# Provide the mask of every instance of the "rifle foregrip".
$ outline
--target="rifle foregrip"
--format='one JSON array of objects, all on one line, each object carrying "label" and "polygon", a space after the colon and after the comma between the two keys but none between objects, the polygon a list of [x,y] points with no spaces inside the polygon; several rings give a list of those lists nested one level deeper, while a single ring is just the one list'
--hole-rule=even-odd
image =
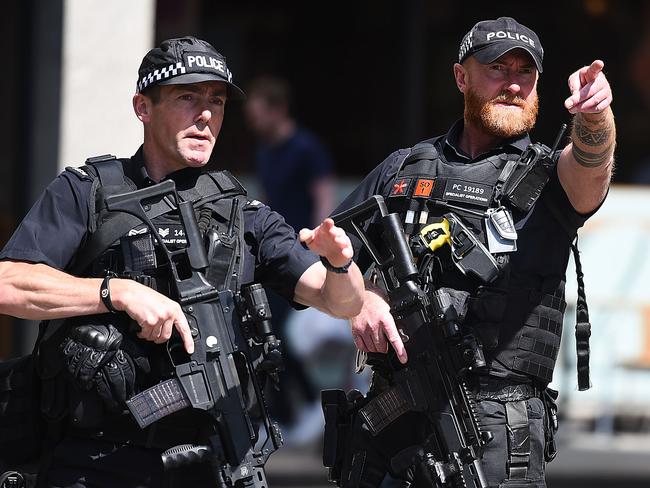
[{"label": "rifle foregrip", "polygon": [[207,461],[211,453],[210,447],[206,445],[185,444],[173,447],[167,450],[161,455],[164,469],[167,470],[186,465],[201,462]]}]

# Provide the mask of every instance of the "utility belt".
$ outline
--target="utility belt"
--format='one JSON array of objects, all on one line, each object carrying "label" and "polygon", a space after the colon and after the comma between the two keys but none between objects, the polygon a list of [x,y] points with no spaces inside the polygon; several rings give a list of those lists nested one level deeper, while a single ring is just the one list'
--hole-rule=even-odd
[{"label": "utility belt", "polygon": [[[541,398],[546,388],[534,383],[520,383],[492,376],[484,375],[470,376],[467,386],[477,401],[484,400],[491,400],[504,402],[526,400],[532,398]],[[372,377],[372,381],[368,396],[373,397],[393,388],[388,378],[380,370],[375,370]]]},{"label": "utility belt", "polygon": [[542,394],[544,389],[534,384],[518,383],[490,376],[477,376],[470,381],[469,388],[477,401],[488,400],[496,401],[504,403],[506,402],[523,401],[533,398],[542,398]]},{"label": "utility belt", "polygon": [[[411,374],[401,377],[398,381],[390,382],[379,372],[375,371],[373,375],[372,384],[367,397],[368,402],[361,410],[362,415],[370,421],[370,430],[374,433],[380,430],[393,420],[407,411],[418,411],[423,409],[422,401],[424,394],[416,376]],[[520,383],[489,376],[475,376],[469,380],[467,385],[469,390],[476,401],[490,400],[503,403],[528,400],[532,398],[539,398],[543,400],[544,393],[546,389],[534,384]],[[382,426],[378,430],[376,426]]]}]

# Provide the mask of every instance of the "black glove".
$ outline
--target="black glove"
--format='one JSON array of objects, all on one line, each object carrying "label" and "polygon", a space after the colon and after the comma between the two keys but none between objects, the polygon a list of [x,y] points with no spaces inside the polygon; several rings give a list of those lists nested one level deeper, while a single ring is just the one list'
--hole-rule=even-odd
[{"label": "black glove", "polygon": [[94,378],[98,371],[114,357],[122,342],[122,335],[113,325],[81,325],[71,329],[69,336],[65,338],[61,345],[62,352],[64,356],[64,362],[67,371],[77,385],[84,390],[90,390],[94,385]]},{"label": "black glove", "polygon": [[105,364],[97,373],[94,378],[96,389],[99,395],[108,409],[112,412],[117,413],[123,410],[126,402],[135,392],[135,371],[134,364],[129,354],[120,349],[115,354],[110,361]]}]

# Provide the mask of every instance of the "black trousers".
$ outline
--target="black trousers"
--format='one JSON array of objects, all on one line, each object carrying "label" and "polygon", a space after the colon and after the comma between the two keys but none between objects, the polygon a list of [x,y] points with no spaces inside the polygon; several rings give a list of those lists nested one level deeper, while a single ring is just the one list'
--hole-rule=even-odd
[{"label": "black trousers", "polygon": [[161,450],[91,439],[65,438],[54,448],[49,466],[45,471],[39,474],[39,487],[58,488],[138,488],[148,487],[157,488],[217,487],[210,463],[193,464],[186,467],[164,471],[161,459]]},{"label": "black trousers", "polygon": [[[421,413],[409,412],[398,418],[376,436],[372,436],[357,416],[351,432],[349,445],[343,466],[340,486],[344,488],[391,488],[395,487],[428,488],[432,486],[421,469],[410,469],[405,472],[397,473],[391,467],[391,459],[404,448],[421,443],[431,432],[427,421]],[[544,450],[545,443],[544,420],[545,413],[543,403],[538,397],[524,400],[528,420],[529,442],[529,455],[525,468],[525,477],[516,479],[511,479],[510,465],[513,449],[517,451],[518,447],[513,445],[513,438],[508,420],[506,403],[484,399],[478,403],[479,417],[484,428],[492,433],[493,439],[487,446],[481,461],[482,469],[489,486],[497,488],[546,488]]]}]

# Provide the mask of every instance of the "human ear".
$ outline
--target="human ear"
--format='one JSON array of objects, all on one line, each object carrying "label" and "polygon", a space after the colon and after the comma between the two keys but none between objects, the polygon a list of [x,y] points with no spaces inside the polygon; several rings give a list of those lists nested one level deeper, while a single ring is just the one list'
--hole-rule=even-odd
[{"label": "human ear", "polygon": [[135,114],[138,119],[143,122],[148,122],[150,118],[150,99],[140,93],[136,93],[133,97],[132,101]]},{"label": "human ear", "polygon": [[465,91],[467,84],[467,80],[468,74],[466,68],[462,65],[456,62],[453,67],[455,81],[458,88],[461,93],[465,93]]}]

